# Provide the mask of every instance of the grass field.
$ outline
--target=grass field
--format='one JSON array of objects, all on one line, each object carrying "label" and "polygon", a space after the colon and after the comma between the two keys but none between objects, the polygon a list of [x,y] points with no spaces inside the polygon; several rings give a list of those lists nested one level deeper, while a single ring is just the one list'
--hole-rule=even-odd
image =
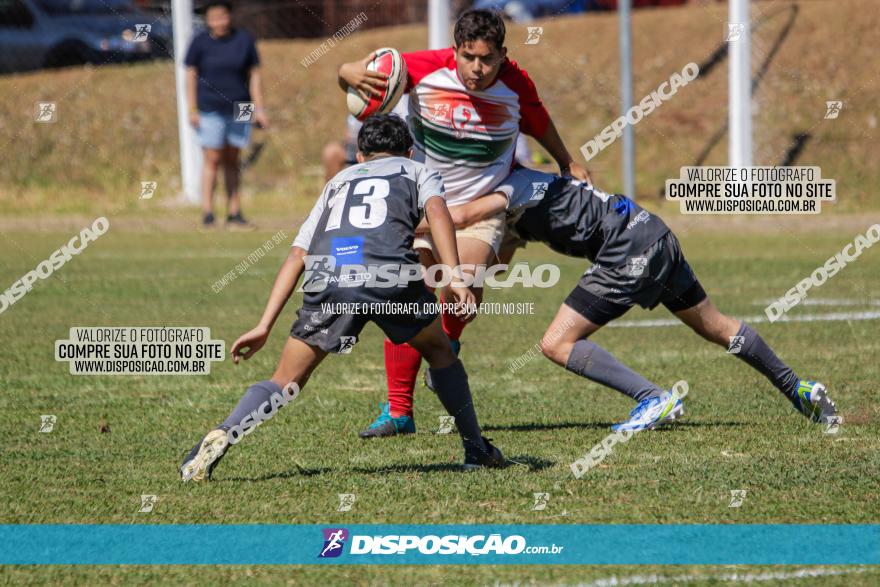
[{"label": "grass field", "polygon": [[[0,426],[9,433],[0,451],[0,523],[875,523],[880,521],[880,428],[877,320],[808,321],[755,325],[797,372],[827,382],[846,421],[836,436],[808,423],[758,374],[680,326],[607,328],[594,339],[660,384],[686,379],[690,387],[685,420],[671,429],[636,436],[581,479],[573,478],[568,464],[587,453],[631,407],[617,394],[575,377],[539,356],[513,374],[506,365],[534,345],[585,265],[534,245],[517,258],[531,263],[554,262],[562,268],[561,284],[551,289],[518,289],[488,291],[487,300],[535,302],[533,316],[483,316],[465,331],[463,355],[484,429],[508,456],[528,465],[467,475],[455,469],[461,457],[457,436],[434,434],[443,409],[431,392],[420,386],[416,399],[417,435],[363,443],[355,434],[375,416],[375,404],[385,396],[381,334],[370,325],[352,355],[328,358],[295,402],[230,452],[208,485],[181,484],[175,471],[184,453],[207,429],[223,419],[248,385],[271,374],[299,298],[292,300],[265,349],[245,364],[215,363],[208,377],[72,376],[54,358],[54,340],[66,338],[71,326],[207,326],[228,344],[257,321],[285,247],[278,247],[216,295],[211,286],[273,233],[209,234],[133,228],[114,228],[0,315],[0,335],[6,347],[0,362]],[[682,229],[684,251],[718,306],[736,316],[754,316],[873,222],[857,218],[850,228],[830,231],[782,229],[779,234],[742,234],[725,230]],[[437,569],[384,570],[240,568],[192,570],[132,568],[128,569],[59,568],[37,572],[21,568],[2,571],[14,582],[174,580],[199,583],[252,575],[266,582],[351,584],[472,584],[585,581],[616,575],[694,576],[694,584],[717,584],[730,568],[456,568],[454,581]],[[791,312],[791,317],[878,310],[880,251],[870,249]],[[7,286],[36,265],[79,229],[55,228],[42,231],[4,230],[0,279]],[[876,569],[846,569],[847,575],[800,576],[799,585],[871,585],[880,580]],[[634,310],[622,319],[628,322],[669,317],[660,308],[652,313]],[[153,514],[137,513],[142,493],[159,496]],[[337,513],[339,492],[357,495],[352,512]],[[532,511],[534,491],[552,494],[546,511]],[[38,433],[42,413],[58,415],[53,433]],[[748,490],[742,507],[727,507],[733,489]],[[738,568],[739,573],[779,572],[775,569]],[[791,580],[769,576],[766,585]]]},{"label": "grass field", "polygon": [[[328,357],[299,398],[229,453],[210,484],[181,484],[176,470],[185,453],[204,432],[224,419],[248,385],[271,375],[300,298],[295,295],[264,349],[246,364],[214,363],[208,376],[74,376],[54,356],[54,344],[76,326],[202,326],[227,344],[257,322],[286,246],[278,246],[218,293],[211,287],[281,229],[288,243],[321,187],[320,150],[344,130],[343,94],[336,89],[335,67],[383,45],[406,51],[424,49],[425,28],[413,26],[357,32],[307,70],[298,62],[318,46],[320,39],[260,41],[271,128],[261,157],[244,175],[244,211],[261,229],[251,234],[197,233],[195,209],[181,207],[172,62],[90,67],[0,77],[0,210],[0,292],[27,273],[99,215],[110,218],[110,231],[0,314],[0,428],[8,434],[0,449],[0,524],[354,524],[358,523],[645,524],[880,523],[880,318],[880,272],[880,249],[869,249],[790,312],[791,322],[751,323],[799,374],[826,382],[845,420],[836,435],[808,423],[757,372],[681,327],[646,322],[670,317],[664,310],[632,312],[593,339],[637,370],[666,387],[682,379],[689,384],[686,418],[672,428],[637,435],[579,480],[568,467],[609,434],[609,425],[624,418],[632,405],[620,395],[569,374],[538,355],[514,373],[507,365],[532,349],[587,264],[532,245],[516,260],[560,265],[562,276],[556,288],[489,290],[486,301],[534,302],[531,315],[482,316],[464,333],[462,353],[485,434],[522,466],[463,474],[458,436],[435,434],[443,409],[434,395],[419,384],[415,403],[417,435],[364,443],[357,438],[386,396],[381,332],[369,325],[352,355]],[[804,140],[795,165],[821,165],[823,177],[837,180],[837,201],[812,217],[685,217],[659,195],[665,179],[678,176],[681,165],[725,163],[726,61],[707,67],[726,30],[727,6],[712,1],[633,14],[634,94],[637,101],[693,60],[705,74],[636,126],[639,202],[672,225],[704,286],[721,309],[738,317],[763,317],[763,309],[879,220],[875,52],[880,13],[858,0],[754,3],[753,72],[767,66],[754,94],[754,161],[768,165],[783,162],[797,136]],[[0,584],[213,584],[243,581],[293,585],[726,585],[871,586],[880,584],[878,567],[474,566],[445,567],[0,567]],[[546,19],[540,44],[525,46],[526,26],[509,25],[510,55],[529,71],[572,154],[619,115],[617,21],[613,13]],[[600,188],[619,192],[620,140],[588,163]],[[57,123],[34,124],[34,103],[56,101]],[[156,198],[139,201],[140,181],[158,181]],[[824,119],[828,100],[845,102],[839,119]],[[341,492],[357,496],[351,512],[337,512]],[[39,433],[41,414],[58,416],[52,433]],[[551,494],[545,510],[533,511],[535,491]],[[152,513],[139,513],[142,495],[158,496]],[[733,489],[747,491],[741,507],[729,507]]]}]

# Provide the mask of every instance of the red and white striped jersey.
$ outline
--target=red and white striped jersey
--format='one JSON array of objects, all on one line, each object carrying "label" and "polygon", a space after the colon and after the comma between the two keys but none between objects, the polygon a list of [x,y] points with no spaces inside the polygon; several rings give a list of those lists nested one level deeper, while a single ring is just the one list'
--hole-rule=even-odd
[{"label": "red and white striped jersey", "polygon": [[469,91],[458,77],[453,47],[401,54],[407,65],[409,101],[409,125],[415,141],[414,159],[425,164],[442,175],[446,190],[447,205],[460,205],[488,193],[508,175],[513,161],[517,136],[520,131],[536,138],[543,137],[550,119],[531,79],[514,61],[506,59],[492,85],[481,91]]}]

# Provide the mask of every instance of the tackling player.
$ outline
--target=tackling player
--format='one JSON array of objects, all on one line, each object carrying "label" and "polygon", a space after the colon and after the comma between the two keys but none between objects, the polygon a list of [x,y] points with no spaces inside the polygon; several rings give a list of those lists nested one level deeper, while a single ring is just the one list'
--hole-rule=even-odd
[{"label": "tackling player", "polygon": [[[589,179],[586,170],[571,157],[527,73],[506,57],[504,22],[498,13],[485,10],[470,10],[461,15],[454,28],[454,47],[401,54],[407,66],[407,91],[409,95],[409,126],[415,141],[414,159],[439,172],[445,182],[447,206],[454,208],[492,191],[511,171],[517,138],[520,132],[534,137],[556,160],[562,172],[584,180]],[[398,345],[385,341],[385,356],[389,401],[378,418],[361,436],[365,438],[415,432],[412,408],[414,388],[421,361],[419,352],[410,345]],[[505,216],[503,212],[482,219],[455,233],[462,264],[474,268],[488,265],[496,256],[503,237]],[[365,98],[370,94],[380,96],[387,84],[384,74],[366,69],[373,57],[372,53],[363,60],[344,64],[339,69],[339,84],[342,89],[354,88]],[[425,266],[434,265],[438,256],[435,242],[427,235],[414,242]],[[444,313],[443,326],[457,353],[464,322]],[[482,300],[482,288],[474,287],[477,304]]]},{"label": "tackling player", "polygon": [[[793,405],[795,409],[815,422],[828,422],[837,412],[822,383],[800,379],[749,325],[722,313],[713,305],[685,259],[676,237],[659,217],[649,213],[624,195],[608,195],[580,181],[519,167],[489,195],[450,210],[455,226],[465,226],[506,209],[514,215],[513,230],[522,241],[541,241],[560,254],[587,258],[593,263],[559,309],[542,340],[542,350],[549,359],[573,373],[621,392],[637,402],[628,420],[611,428],[631,430],[655,427],[683,415],[684,407],[680,398],[628,368],[588,337],[635,305],[651,309],[661,304],[704,339],[727,348],[730,352],[765,376]],[[506,246],[501,262],[506,263],[514,249]],[[424,222],[416,230],[423,230],[429,225]]]},{"label": "tackling player", "polygon": [[[378,115],[367,119],[358,135],[358,164],[343,170],[328,183],[294,241],[291,252],[280,269],[259,325],[237,339],[231,348],[234,363],[249,358],[263,347],[273,326],[305,268],[304,299],[272,379],[251,385],[230,415],[191,449],[180,468],[182,480],[206,480],[229,447],[292,400],[327,353],[349,352],[367,321],[376,323],[393,343],[408,343],[426,358],[442,404],[454,419],[465,450],[464,468],[504,466],[503,454],[481,435],[464,368],[453,352],[435,310],[406,314],[373,312],[373,307],[394,304],[404,307],[423,307],[437,301],[419,278],[394,287],[358,287],[353,275],[341,272],[346,264],[375,264],[395,269],[419,263],[411,243],[423,209],[430,223],[441,261],[451,268],[459,265],[453,227],[443,196],[445,191],[439,174],[410,159],[412,140],[405,124],[397,115]],[[457,275],[444,292],[446,298],[472,308],[474,296]],[[324,304],[348,304],[363,309],[343,314],[326,311]]]}]

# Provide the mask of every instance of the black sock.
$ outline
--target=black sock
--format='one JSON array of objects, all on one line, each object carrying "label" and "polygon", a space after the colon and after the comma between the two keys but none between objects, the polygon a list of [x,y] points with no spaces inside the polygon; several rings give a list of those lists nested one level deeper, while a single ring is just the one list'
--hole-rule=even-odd
[{"label": "black sock", "polygon": [[777,389],[791,399],[795,395],[799,381],[798,376],[777,356],[756,331],[743,322],[736,335],[743,337],[741,348],[738,353],[732,353],[765,376]]},{"label": "black sock", "polygon": [[485,450],[469,387],[467,375],[461,361],[457,360],[452,365],[441,369],[430,369],[431,379],[440,400],[449,415],[454,417],[456,426],[462,439],[463,446],[467,452],[480,451]]},{"label": "black sock", "polygon": [[600,346],[585,338],[576,342],[567,360],[566,369],[583,377],[611,388],[637,401],[652,397],[658,397],[664,392],[661,388],[624,365]]}]

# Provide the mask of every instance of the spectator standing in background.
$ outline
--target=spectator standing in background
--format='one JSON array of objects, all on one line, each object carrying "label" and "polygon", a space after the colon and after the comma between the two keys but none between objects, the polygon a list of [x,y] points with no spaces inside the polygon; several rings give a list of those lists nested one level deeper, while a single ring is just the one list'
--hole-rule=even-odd
[{"label": "spectator standing in background", "polygon": [[185,58],[187,69],[187,93],[190,122],[197,130],[200,143],[203,149],[203,165],[201,177],[203,228],[214,228],[213,199],[218,170],[222,167],[228,201],[226,227],[232,229],[248,229],[253,227],[242,216],[240,201],[240,151],[249,144],[252,123],[264,129],[268,128],[268,119],[265,113],[258,54],[253,36],[249,32],[233,27],[231,2],[219,0],[210,0],[205,7],[205,21],[208,29],[194,36]]}]

